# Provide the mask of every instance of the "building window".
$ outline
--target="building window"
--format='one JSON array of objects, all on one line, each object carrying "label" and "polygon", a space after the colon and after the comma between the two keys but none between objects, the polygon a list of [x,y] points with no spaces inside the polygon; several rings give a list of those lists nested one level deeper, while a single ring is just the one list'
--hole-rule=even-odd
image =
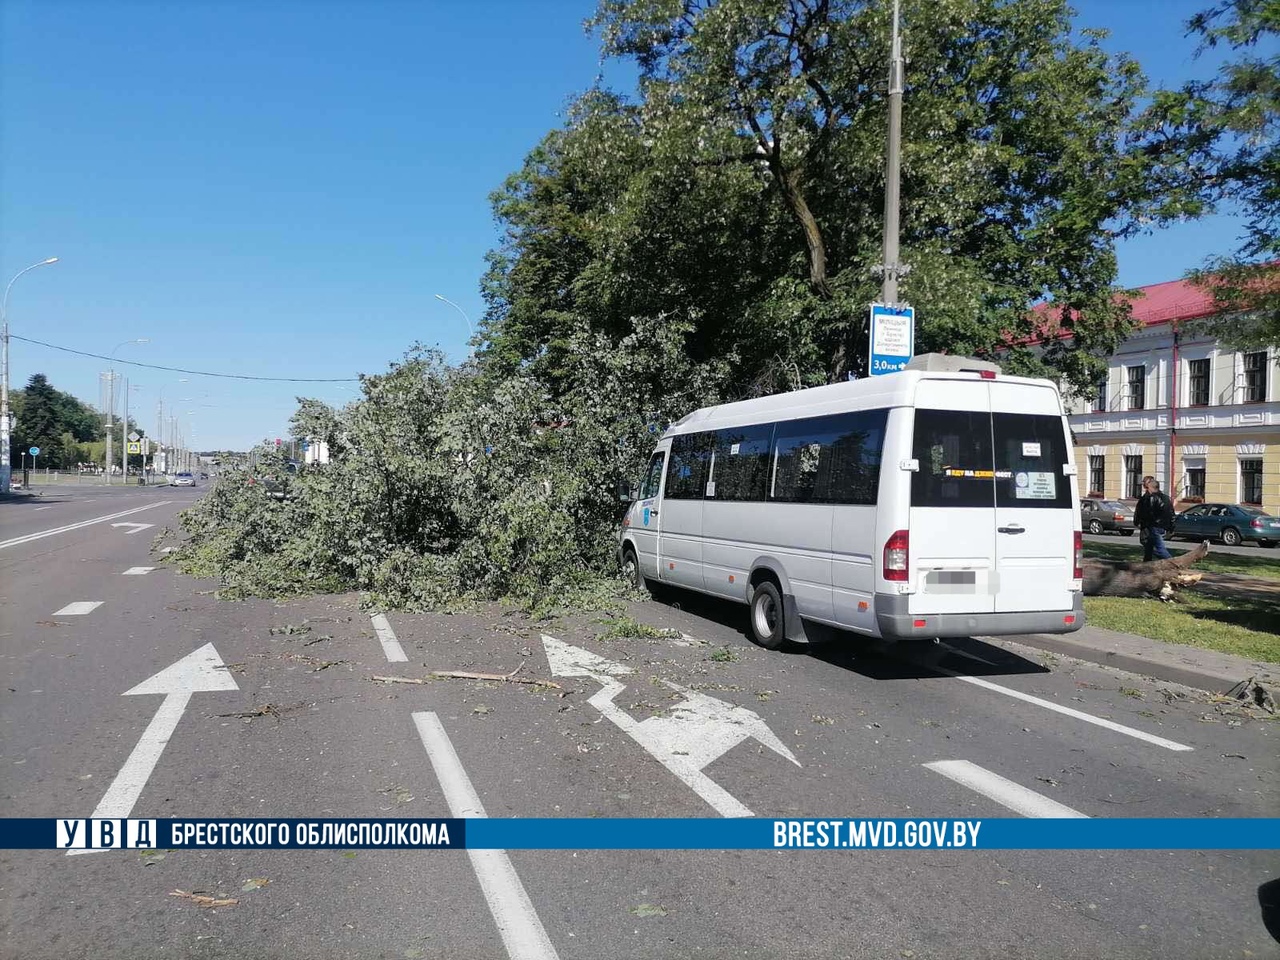
[{"label": "building window", "polygon": [[1202,465],[1194,467],[1187,467],[1184,499],[1203,499],[1205,495],[1205,469]]},{"label": "building window", "polygon": [[1092,405],[1093,412],[1107,412],[1108,388],[1108,379],[1104,376],[1097,386]]},{"label": "building window", "polygon": [[1145,409],[1145,366],[1140,366],[1126,367],[1126,410],[1140,410]]},{"label": "building window", "polygon": [[1240,464],[1241,494],[1241,502],[1252,504],[1261,504],[1263,495],[1263,461],[1259,459],[1241,459]]},{"label": "building window", "polygon": [[1089,479],[1089,492],[1105,493],[1105,455],[1089,455],[1088,459]]},{"label": "building window", "polygon": [[1139,499],[1142,495],[1143,459],[1142,455],[1126,455],[1124,459],[1125,471],[1125,495],[1130,499]]},{"label": "building window", "polygon": [[1188,402],[1190,406],[1204,406],[1210,403],[1210,359],[1197,359],[1189,361],[1189,397]]},{"label": "building window", "polygon": [[1261,402],[1266,400],[1267,392],[1267,354],[1265,350],[1257,352],[1244,354],[1243,359],[1244,383],[1244,402]]}]

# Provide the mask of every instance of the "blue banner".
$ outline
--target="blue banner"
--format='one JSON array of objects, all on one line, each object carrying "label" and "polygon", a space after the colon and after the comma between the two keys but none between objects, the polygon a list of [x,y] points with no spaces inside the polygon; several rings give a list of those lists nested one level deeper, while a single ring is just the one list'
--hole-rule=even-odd
[{"label": "blue banner", "polygon": [[755,849],[828,850],[834,849],[971,850],[1019,849],[1096,850],[1280,850],[1280,819],[956,819],[952,818],[646,819],[549,818],[543,819],[142,819],[121,820],[0,818],[0,849],[63,849],[74,851],[109,849],[484,849],[640,850],[669,849],[700,850]]},{"label": "blue banner", "polygon": [[914,354],[914,308],[905,305],[896,307],[876,303],[871,306],[869,336],[870,359],[867,373],[872,376],[889,374],[903,370]]}]

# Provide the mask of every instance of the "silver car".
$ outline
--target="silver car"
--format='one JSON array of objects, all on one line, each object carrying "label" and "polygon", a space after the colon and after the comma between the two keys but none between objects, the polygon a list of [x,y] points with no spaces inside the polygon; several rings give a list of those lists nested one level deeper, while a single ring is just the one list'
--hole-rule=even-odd
[{"label": "silver car", "polygon": [[170,482],[170,486],[189,486],[194,487],[196,483],[194,476],[188,472],[176,473]]}]

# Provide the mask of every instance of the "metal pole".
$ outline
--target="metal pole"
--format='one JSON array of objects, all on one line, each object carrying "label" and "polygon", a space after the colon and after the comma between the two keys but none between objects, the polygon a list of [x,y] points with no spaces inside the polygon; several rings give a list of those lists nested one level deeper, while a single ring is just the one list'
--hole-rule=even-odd
[{"label": "metal pole", "polygon": [[899,28],[899,0],[894,0],[892,34],[892,51],[890,63],[888,92],[889,96],[888,110],[889,114],[886,171],[881,301],[891,306],[899,303],[898,280],[902,271],[899,262],[899,232],[902,94],[904,82],[901,40]]},{"label": "metal pole", "polygon": [[129,385],[128,378],[123,378],[123,409],[121,450],[123,483],[127,486],[128,480],[128,441],[127,434],[129,417],[128,413],[129,399]]},{"label": "metal pole", "polygon": [[474,329],[469,317],[462,308],[452,301],[436,293],[435,298],[450,305],[462,315],[467,323],[470,335],[469,342],[469,357],[474,358],[474,349],[470,341],[474,339]]},{"label": "metal pole", "polygon": [[108,394],[105,457],[105,482],[110,485],[110,471],[113,465],[114,394],[115,378],[113,366],[108,376]]},{"label": "metal pole", "polygon": [[10,290],[18,278],[37,267],[57,262],[58,257],[51,257],[38,263],[30,265],[17,273],[7,284],[3,298],[0,302],[0,335],[3,341],[0,386],[0,494],[10,493],[11,473],[11,429],[9,396],[10,390],[9,345],[10,338],[7,305]]}]

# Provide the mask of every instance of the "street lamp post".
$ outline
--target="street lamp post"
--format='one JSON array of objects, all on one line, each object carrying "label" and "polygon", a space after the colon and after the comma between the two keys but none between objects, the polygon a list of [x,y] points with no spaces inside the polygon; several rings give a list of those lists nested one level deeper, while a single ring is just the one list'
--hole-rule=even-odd
[{"label": "street lamp post", "polygon": [[[106,436],[105,458],[105,482],[109,485],[113,459],[114,400],[115,382],[114,364],[115,354],[124,346],[134,344],[144,344],[150,341],[146,338],[136,338],[121,342],[112,350],[110,355],[111,367],[108,379],[108,394]],[[122,446],[127,451],[127,446],[122,431]],[[124,429],[127,430],[127,412]],[[127,411],[127,396],[125,402]],[[127,469],[125,481],[127,483]]]},{"label": "street lamp post", "polygon": [[9,404],[10,384],[9,361],[9,330],[7,304],[10,290],[17,279],[27,272],[41,266],[58,262],[58,257],[51,257],[27,267],[20,271],[11,279],[6,287],[3,299],[0,303],[0,336],[2,336],[2,384],[0,384],[0,494],[10,493],[11,471],[10,447],[12,426]]},{"label": "street lamp post", "polygon": [[435,298],[451,306],[459,312],[463,316],[467,323],[470,335],[469,340],[469,358],[474,358],[474,349],[470,342],[474,339],[474,329],[468,315],[462,308],[452,301],[436,293]]}]

